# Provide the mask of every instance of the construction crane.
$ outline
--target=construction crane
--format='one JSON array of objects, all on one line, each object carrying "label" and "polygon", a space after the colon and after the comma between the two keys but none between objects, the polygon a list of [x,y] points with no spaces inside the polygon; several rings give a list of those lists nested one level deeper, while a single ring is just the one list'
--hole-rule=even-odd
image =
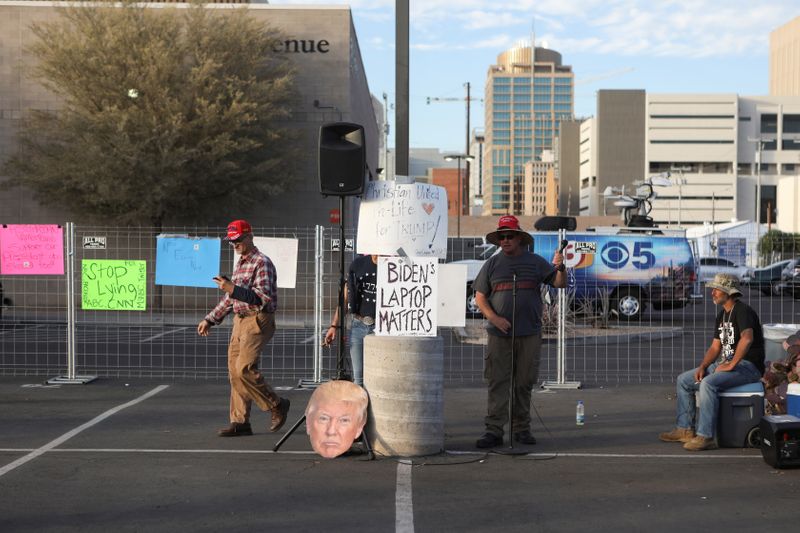
[{"label": "construction crane", "polygon": [[[467,81],[464,85],[466,92],[465,97],[426,97],[426,106],[433,102],[440,102],[463,101],[466,103],[466,129],[465,148],[464,155],[469,155],[470,151],[470,101],[477,101],[483,102],[483,99],[473,98],[470,95],[471,84]],[[466,172],[467,176],[466,183],[467,198],[469,198],[469,185],[470,165],[469,158],[466,161]],[[460,202],[462,211],[469,203],[467,200]],[[463,201],[465,195],[463,190],[459,192]]]},{"label": "construction crane", "polygon": [[615,77],[635,70],[634,66],[625,68],[609,71],[590,77],[577,80],[574,83],[575,86],[591,83]]}]

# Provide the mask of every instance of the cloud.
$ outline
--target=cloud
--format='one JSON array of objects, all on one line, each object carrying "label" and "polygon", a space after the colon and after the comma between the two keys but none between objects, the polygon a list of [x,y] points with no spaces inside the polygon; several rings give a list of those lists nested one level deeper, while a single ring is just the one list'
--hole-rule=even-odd
[{"label": "cloud", "polygon": [[[582,52],[628,56],[725,57],[767,52],[769,32],[797,16],[797,0],[657,0],[428,0],[409,3],[413,47],[417,50],[461,50],[496,45],[503,47],[522,38],[527,39],[534,23],[538,42],[546,39],[551,47],[564,54]],[[395,16],[395,0],[348,0],[355,18],[377,24],[391,24]],[[271,4],[330,4],[330,0],[273,0]]]}]

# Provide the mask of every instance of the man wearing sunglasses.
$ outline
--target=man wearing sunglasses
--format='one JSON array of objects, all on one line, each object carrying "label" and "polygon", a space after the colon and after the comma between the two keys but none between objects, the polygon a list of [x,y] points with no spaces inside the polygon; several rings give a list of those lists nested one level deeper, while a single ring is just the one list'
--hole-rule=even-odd
[{"label": "man wearing sunglasses", "polygon": [[252,229],[249,223],[243,220],[235,220],[228,225],[226,238],[239,256],[236,266],[231,279],[221,275],[212,279],[225,294],[215,308],[198,324],[197,331],[200,336],[208,336],[212,326],[219,325],[229,313],[234,312],[233,328],[228,349],[228,365],[231,388],[230,401],[230,425],[218,431],[218,436],[227,437],[251,435],[250,411],[253,400],[263,411],[271,411],[270,432],[278,431],[285,423],[290,405],[289,399],[279,397],[265,380],[259,370],[259,360],[262,348],[274,335],[277,304],[276,270],[271,260],[254,246]]},{"label": "man wearing sunglasses", "polygon": [[542,301],[539,286],[543,283],[559,288],[566,287],[566,276],[562,253],[557,249],[551,264],[528,249],[533,243],[532,235],[520,229],[518,218],[508,215],[500,217],[497,229],[486,236],[487,241],[500,247],[501,252],[488,259],[471,285],[476,292],[476,302],[487,321],[488,341],[485,362],[484,376],[488,383],[488,407],[485,422],[485,433],[476,443],[477,448],[490,448],[502,445],[504,428],[508,420],[508,408],[512,361],[512,352],[514,357],[514,412],[509,427],[515,441],[524,444],[535,444],[536,440],[531,431],[530,405],[533,386],[537,382],[541,342]]}]

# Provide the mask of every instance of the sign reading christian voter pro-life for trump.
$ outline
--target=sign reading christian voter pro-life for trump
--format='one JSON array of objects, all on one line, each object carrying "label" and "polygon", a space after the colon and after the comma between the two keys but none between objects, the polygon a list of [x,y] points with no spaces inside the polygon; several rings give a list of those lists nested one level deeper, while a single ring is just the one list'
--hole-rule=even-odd
[{"label": "sign reading christian voter pro-life for trump", "polygon": [[406,257],[380,257],[378,261],[376,323],[375,334],[383,336],[436,336],[437,320],[437,275],[438,267],[436,258]]},{"label": "sign reading christian voter pro-life for trump", "polygon": [[414,257],[446,257],[447,243],[447,196],[444,188],[432,185],[419,183],[400,183],[393,181],[372,181],[367,184],[360,207],[357,240],[357,253],[362,254],[389,255],[406,255]]}]

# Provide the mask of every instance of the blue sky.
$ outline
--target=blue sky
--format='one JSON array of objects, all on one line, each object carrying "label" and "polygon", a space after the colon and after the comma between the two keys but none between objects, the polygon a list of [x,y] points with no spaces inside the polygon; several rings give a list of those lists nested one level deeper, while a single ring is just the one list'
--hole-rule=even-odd
[{"label": "blue sky", "polygon": [[[768,93],[769,32],[800,15],[800,1],[791,0],[410,0],[410,146],[464,151],[466,132],[464,101],[425,104],[427,97],[448,98],[465,96],[464,83],[471,83],[473,98],[482,98],[488,66],[496,62],[497,55],[522,40],[529,42],[534,26],[537,45],[560,51],[564,64],[571,65],[576,76],[575,111],[578,116],[594,115],[597,89],[644,89],[650,92],[729,92],[744,95],[763,95]],[[395,31],[394,0],[351,0],[350,4],[371,92],[380,98],[384,91],[394,103],[394,37]],[[471,127],[483,126],[484,105],[474,100],[471,111]],[[271,4],[335,4],[330,0],[271,0]],[[389,121],[394,132],[394,116],[390,110]]]}]

